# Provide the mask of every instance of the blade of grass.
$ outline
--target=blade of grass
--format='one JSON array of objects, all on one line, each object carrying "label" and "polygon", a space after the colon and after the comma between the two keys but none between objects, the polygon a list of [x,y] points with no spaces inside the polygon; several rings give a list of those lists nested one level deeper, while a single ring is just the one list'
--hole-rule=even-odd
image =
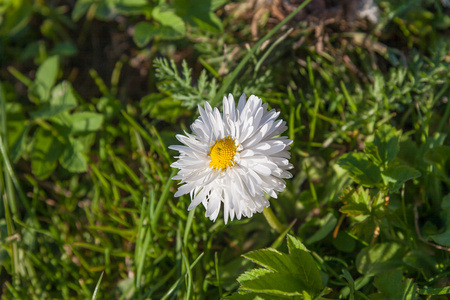
[{"label": "blade of grass", "polygon": [[312,119],[310,123],[310,133],[309,137],[308,152],[311,148],[310,143],[314,141],[313,140],[315,136],[316,123],[318,112],[320,100],[319,97],[315,84],[314,76],[310,57],[308,57],[307,60],[307,64],[309,77],[311,86],[313,87],[314,101],[314,107],[312,115],[311,114]]},{"label": "blade of grass", "polygon": [[341,89],[343,93],[345,98],[347,101],[351,111],[354,113],[358,112],[357,111],[357,107],[353,99],[350,95],[343,81],[340,81],[340,83]]},{"label": "blade of grass", "polygon": [[247,62],[261,46],[264,42],[270,38],[283,26],[305,7],[312,0],[306,0],[300,5],[290,14],[261,39],[255,44],[241,61],[230,75],[226,79],[222,86],[214,98],[210,103],[213,107],[217,105],[221,99],[225,94],[231,84],[235,79],[240,72],[247,63]]},{"label": "blade of grass", "polygon": [[95,300],[97,297],[97,295],[100,285],[101,282],[104,274],[104,272],[102,272],[100,277],[97,283],[93,293],[92,296],[92,300]]},{"label": "blade of grass", "polygon": [[192,225],[193,218],[195,213],[195,208],[189,212],[185,227],[184,236],[184,245],[186,245],[188,244],[188,240],[190,229]]},{"label": "blade of grass", "polygon": [[173,169],[165,185],[164,186],[163,191],[159,200],[157,204],[154,212],[152,216],[152,222],[151,220],[152,227],[155,231],[156,225],[159,219],[159,217],[165,204],[167,200],[169,195],[169,191],[172,184],[172,179],[170,178],[174,177],[177,171],[176,169]]},{"label": "blade of grass", "polygon": [[220,279],[219,264],[218,253],[216,252],[214,253],[215,257],[215,262],[214,260],[215,266],[216,276],[217,284],[219,288],[219,297],[221,300],[223,296],[222,293],[222,288]]},{"label": "blade of grass", "polygon": [[[176,289],[179,284],[184,280],[186,273],[185,271],[185,273],[181,275],[175,283],[170,287],[166,293],[161,299],[162,300],[168,299]],[[200,260],[203,257],[204,253],[201,253],[193,263],[191,264],[189,269],[192,270]]]},{"label": "blade of grass", "polygon": [[269,48],[265,52],[256,64],[254,73],[256,76],[256,74],[259,70],[264,62],[270,54],[276,47],[279,44],[295,29],[291,28],[288,30],[280,37],[272,43],[271,44]]},{"label": "blade of grass", "polygon": [[[138,232],[138,237],[136,245],[135,257],[137,273],[136,271],[136,279],[135,284],[137,289],[140,289],[141,285],[141,281],[144,264],[147,251],[151,241],[152,241],[151,237],[151,231],[147,228],[144,227],[144,221],[146,218],[146,200],[144,197],[143,201],[140,216]],[[142,245],[143,242],[143,247]]]},{"label": "blade of grass", "polygon": [[157,144],[154,140],[141,125],[138,124],[128,113],[123,110],[121,110],[121,112],[124,118],[129,122],[131,126],[139,132],[139,133],[159,154],[167,159],[167,161],[171,161],[170,157],[166,149],[162,150],[161,151],[161,146]]},{"label": "blade of grass", "polygon": [[193,277],[190,265],[188,260],[185,254],[185,250],[183,248],[182,252],[182,256],[187,272],[187,292],[185,298],[187,299],[191,299],[191,292],[193,288]]}]

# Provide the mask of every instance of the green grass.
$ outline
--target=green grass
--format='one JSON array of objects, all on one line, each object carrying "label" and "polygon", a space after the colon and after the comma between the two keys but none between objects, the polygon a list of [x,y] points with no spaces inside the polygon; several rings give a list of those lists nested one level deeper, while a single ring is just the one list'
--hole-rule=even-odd
[{"label": "green grass", "polygon": [[[375,26],[360,21],[353,24],[338,20],[325,24],[319,37],[313,23],[295,19],[278,22],[270,8],[260,16],[257,37],[251,35],[253,13],[239,14],[239,5],[215,0],[199,6],[199,0],[185,6],[182,1],[161,2],[79,1],[73,6],[56,2],[21,1],[21,5],[11,5],[0,8],[0,59],[5,68],[0,69],[0,161],[0,294],[3,299],[214,299],[288,298],[288,294],[318,297],[364,299],[443,297],[449,294],[450,179],[449,122],[450,71],[449,8],[439,1],[378,1],[381,21]],[[207,101],[219,107],[223,96],[233,92],[235,99],[243,93],[258,95],[288,123],[285,135],[294,140],[291,151],[294,177],[287,182],[286,190],[261,214],[224,224],[221,213],[215,223],[206,218],[202,205],[188,212],[189,195],[174,198],[178,183],[171,179],[177,172],[169,166],[178,154],[167,147],[179,143],[174,135],[185,132],[198,116],[196,107]],[[310,279],[292,271],[291,267],[312,272]],[[271,260],[279,256],[289,262],[286,267]]]}]

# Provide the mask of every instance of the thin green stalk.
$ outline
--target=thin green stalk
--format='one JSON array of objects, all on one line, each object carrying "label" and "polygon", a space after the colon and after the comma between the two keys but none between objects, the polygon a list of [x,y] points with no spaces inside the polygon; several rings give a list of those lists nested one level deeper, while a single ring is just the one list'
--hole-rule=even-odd
[{"label": "thin green stalk", "polygon": [[270,207],[267,207],[263,209],[263,214],[267,221],[269,225],[279,233],[282,233],[286,228],[278,219],[275,215]]},{"label": "thin green stalk", "polygon": [[6,151],[7,145],[7,127],[6,120],[7,116],[6,109],[6,101],[3,90],[3,86],[0,82],[0,149],[3,159],[5,163],[4,176],[4,181],[5,183],[7,202],[8,200],[13,217],[19,218],[18,211],[15,196],[14,190],[12,185],[11,178],[8,173],[11,168],[11,166],[8,167],[8,162],[7,149]]},{"label": "thin green stalk", "polygon": [[218,104],[231,84],[246,64],[247,62],[261,46],[264,42],[270,38],[283,26],[289,21],[307,5],[312,0],[306,0],[296,9],[281,22],[276,26],[260,40],[255,44],[241,61],[234,70],[225,81],[220,89],[210,104],[214,107]]},{"label": "thin green stalk", "polygon": [[176,175],[177,170],[173,169],[163,189],[163,191],[159,201],[158,202],[152,217],[153,217],[151,221],[152,227],[154,229],[155,229],[160,215],[162,211],[164,205],[169,197],[169,191],[172,184],[172,180],[171,178]]},{"label": "thin green stalk", "polygon": [[100,277],[97,283],[94,291],[92,295],[92,300],[95,300],[97,297],[97,295],[100,285],[101,282],[104,274],[104,272],[102,272]]},{"label": "thin green stalk", "polygon": [[450,100],[447,101],[447,102],[445,111],[443,116],[440,122],[439,123],[438,127],[437,132],[442,132],[442,130],[446,122],[448,122],[450,114]]},{"label": "thin green stalk", "polygon": [[219,265],[219,261],[217,252],[214,253],[215,257],[215,268],[216,274],[217,284],[219,288],[219,296],[221,300],[223,296],[222,288],[222,285],[220,279]]}]

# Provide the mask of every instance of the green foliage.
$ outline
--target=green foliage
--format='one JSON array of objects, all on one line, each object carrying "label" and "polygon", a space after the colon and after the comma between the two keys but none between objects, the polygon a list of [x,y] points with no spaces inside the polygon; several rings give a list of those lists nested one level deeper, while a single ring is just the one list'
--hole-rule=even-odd
[{"label": "green foliage", "polygon": [[[96,112],[77,110],[73,111],[78,105],[77,95],[69,82],[63,81],[56,85],[57,77],[59,70],[59,57],[53,56],[45,60],[36,71],[36,77],[30,85],[28,94],[30,101],[36,102],[36,110],[29,112],[32,122],[23,130],[18,144],[13,149],[11,154],[15,161],[28,150],[30,154],[32,173],[39,179],[46,179],[54,172],[59,162],[63,168],[70,172],[78,173],[87,171],[88,164],[85,156],[90,150],[91,144],[89,135],[97,133],[103,124],[104,116]],[[33,137],[27,136],[29,131],[34,132]],[[26,140],[33,146],[27,149]]]},{"label": "green foliage", "polygon": [[[264,249],[251,252],[244,255],[245,258],[263,267],[258,269],[253,269],[244,273],[237,279],[240,283],[239,293],[245,295],[251,299],[257,296],[261,299],[271,299],[272,296],[284,297],[300,296],[307,298],[315,298],[322,292],[323,288],[322,282],[318,268],[313,258],[308,252],[306,248],[299,240],[289,234],[287,237],[289,256],[272,248]],[[228,299],[242,299],[239,295],[228,297]]]},{"label": "green foliage", "polygon": [[419,177],[421,173],[413,168],[394,160],[399,152],[399,143],[402,133],[389,125],[384,125],[377,130],[372,142],[365,142],[364,153],[357,153],[351,152],[343,155],[338,162],[345,170],[349,171],[349,174],[356,183],[369,187],[376,187],[382,190],[388,190],[392,192],[397,192],[406,181]]},{"label": "green foliage", "polygon": [[[2,299],[405,299],[426,298],[446,299],[449,295],[450,195],[449,103],[450,79],[449,6],[443,1],[375,1],[380,8],[380,22],[371,25],[363,19],[347,20],[349,8],[339,1],[323,1],[288,17],[295,6],[274,6],[262,1],[174,1],[121,0],[33,1],[21,0],[0,2],[0,75],[0,187],[0,278]],[[216,107],[229,92],[237,99],[242,93],[257,95],[287,123],[291,147],[292,179],[287,180],[286,189],[270,201],[272,210],[225,225],[221,217],[212,224],[201,207],[188,212],[189,196],[173,197],[177,187],[171,165],[176,154],[166,147],[179,143],[174,136],[188,129],[197,115],[196,106],[209,102]],[[323,4],[323,21],[320,26],[311,21],[317,16],[314,8]]]},{"label": "green foliage", "polygon": [[182,66],[182,75],[178,74],[178,69],[173,59],[169,62],[165,59],[156,59],[154,65],[156,72],[156,76],[160,81],[158,88],[164,93],[168,93],[175,101],[181,101],[182,105],[192,109],[198,105],[203,105],[205,101],[213,99],[217,92],[217,83],[214,78],[210,81],[208,81],[207,75],[205,70],[203,70],[197,82],[197,87],[193,86],[192,77],[192,69],[188,67],[186,61],[183,61]]}]

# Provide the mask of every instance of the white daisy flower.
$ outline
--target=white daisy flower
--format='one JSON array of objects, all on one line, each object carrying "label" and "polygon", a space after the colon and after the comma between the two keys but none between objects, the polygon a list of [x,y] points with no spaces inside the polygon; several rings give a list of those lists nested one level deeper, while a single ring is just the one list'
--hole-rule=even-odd
[{"label": "white daisy flower", "polygon": [[280,113],[274,110],[268,111],[268,104],[263,104],[261,99],[253,95],[246,101],[245,93],[241,96],[237,108],[233,97],[230,93],[228,98],[224,97],[223,102],[223,114],[205,102],[205,109],[199,106],[200,117],[190,126],[193,134],[179,135],[175,137],[186,146],[174,145],[169,148],[180,152],[179,159],[170,166],[180,169],[174,180],[181,180],[181,185],[175,195],[176,197],[189,193],[191,198],[190,210],[202,203],[206,210],[206,216],[215,222],[223,202],[225,223],[235,218],[250,217],[256,212],[262,212],[263,208],[270,205],[264,194],[277,198],[277,194],[285,189],[285,183],[284,179],[293,177],[287,170],[294,168],[289,162],[291,140],[284,136],[276,137],[287,129],[286,122],[282,120],[276,120]]}]

